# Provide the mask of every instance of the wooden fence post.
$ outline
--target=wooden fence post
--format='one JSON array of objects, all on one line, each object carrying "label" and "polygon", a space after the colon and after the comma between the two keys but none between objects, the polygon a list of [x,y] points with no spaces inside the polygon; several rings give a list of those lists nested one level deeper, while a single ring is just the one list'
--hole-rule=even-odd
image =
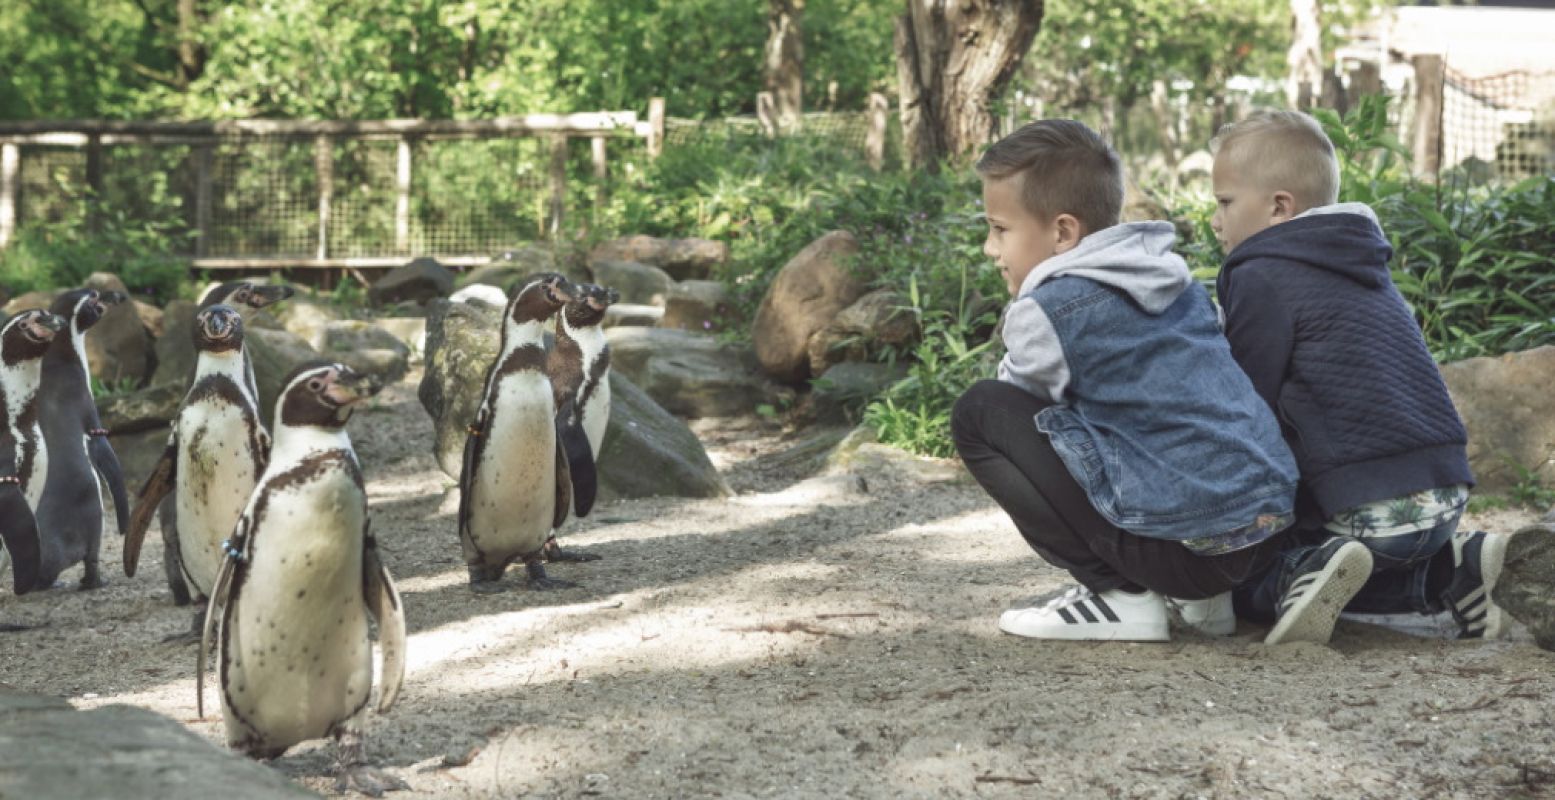
[{"label": "wooden fence post", "polygon": [[401,136],[397,143],[396,188],[395,233],[395,252],[404,254],[410,251],[410,198],[412,179],[412,142],[409,136]]},{"label": "wooden fence post", "polygon": [[332,139],[327,135],[315,136],[315,166],[318,194],[318,229],[316,253],[315,258],[322,260],[328,258],[329,248],[329,227],[331,215],[333,171]]},{"label": "wooden fence post", "polygon": [[866,158],[872,170],[879,172],[883,167],[889,112],[889,102],[883,93],[872,92],[868,99],[869,128],[866,137]]},{"label": "wooden fence post", "polygon": [[1349,74],[1349,95],[1357,101],[1360,97],[1383,94],[1383,87],[1380,65],[1376,62],[1364,61],[1357,64]]},{"label": "wooden fence post", "polygon": [[195,247],[195,257],[205,257],[209,255],[211,236],[211,224],[213,195],[212,188],[212,172],[214,156],[214,145],[200,144],[193,149],[195,176],[195,214],[194,225],[196,230]]},{"label": "wooden fence post", "polygon": [[608,195],[607,179],[608,181],[607,144],[604,136],[592,136],[591,141],[591,154],[593,170],[593,176],[596,182],[596,211],[606,203]]},{"label": "wooden fence post", "polygon": [[17,195],[19,186],[20,148],[14,144],[8,143],[0,146],[0,250],[7,246],[15,233],[18,214]]},{"label": "wooden fence post", "polygon": [[651,158],[656,158],[661,154],[665,139],[665,99],[661,97],[650,98],[648,114],[649,130],[647,142],[648,153]]},{"label": "wooden fence post", "polygon": [[1440,171],[1442,156],[1442,137],[1444,80],[1445,64],[1441,54],[1420,54],[1412,57],[1415,88],[1415,112],[1413,125],[1412,146],[1415,175],[1428,180],[1436,180]]},{"label": "wooden fence post", "polygon": [[775,98],[772,92],[762,91],[756,95],[756,116],[765,134],[770,137],[777,136],[777,124],[775,106]]},{"label": "wooden fence post", "polygon": [[551,152],[550,173],[551,195],[547,226],[548,235],[554,237],[560,233],[566,199],[566,172],[568,149],[568,137],[564,135],[556,135],[551,138]]},{"label": "wooden fence post", "polygon": [[94,230],[98,228],[101,221],[100,217],[103,173],[103,151],[101,135],[97,133],[90,133],[88,137],[85,151],[86,161],[85,171],[90,200],[87,207],[87,223],[89,228]]}]

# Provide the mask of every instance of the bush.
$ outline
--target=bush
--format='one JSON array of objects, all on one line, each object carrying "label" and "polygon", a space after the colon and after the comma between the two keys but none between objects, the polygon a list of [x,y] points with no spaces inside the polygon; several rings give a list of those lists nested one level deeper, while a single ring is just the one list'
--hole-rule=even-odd
[{"label": "bush", "polygon": [[178,226],[171,224],[130,220],[123,211],[101,214],[89,222],[84,208],[60,221],[33,223],[19,230],[16,238],[0,254],[0,284],[13,294],[81,285],[91,273],[101,271],[117,274],[133,292],[148,294],[150,302],[159,303],[194,290],[189,280],[187,261],[172,254],[183,246]]}]

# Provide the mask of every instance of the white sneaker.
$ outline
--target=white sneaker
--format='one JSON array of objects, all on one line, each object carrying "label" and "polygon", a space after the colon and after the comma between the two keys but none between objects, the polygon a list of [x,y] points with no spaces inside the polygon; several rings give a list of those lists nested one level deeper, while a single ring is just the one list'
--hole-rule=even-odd
[{"label": "white sneaker", "polygon": [[1363,586],[1372,573],[1373,560],[1370,551],[1360,542],[1350,537],[1336,536],[1306,557],[1291,573],[1285,576],[1286,585],[1279,603],[1277,621],[1265,638],[1265,643],[1271,645],[1300,641],[1328,643],[1340,612]]},{"label": "white sneaker", "polygon": [[1227,592],[1207,598],[1194,600],[1189,600],[1167,597],[1165,601],[1171,614],[1185,626],[1207,636],[1230,636],[1235,634],[1236,625],[1231,592]]},{"label": "white sneaker", "polygon": [[1009,609],[1002,614],[999,623],[1001,630],[1019,636],[1043,639],[1078,640],[1169,641],[1166,606],[1161,596],[1153,592],[1133,594],[1118,590],[1095,594],[1080,585],[1041,605]]}]

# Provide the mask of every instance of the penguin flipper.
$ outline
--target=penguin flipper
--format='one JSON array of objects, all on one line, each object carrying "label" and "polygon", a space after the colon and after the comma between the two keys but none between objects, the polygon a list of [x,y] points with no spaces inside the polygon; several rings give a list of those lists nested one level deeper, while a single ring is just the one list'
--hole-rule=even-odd
[{"label": "penguin flipper", "polygon": [[557,430],[558,443],[565,452],[571,483],[573,506],[577,517],[585,517],[591,511],[597,492],[597,475],[593,452],[585,430],[578,420],[569,403],[558,417]]},{"label": "penguin flipper", "polygon": [[382,683],[378,708],[379,713],[388,711],[396,700],[402,685],[405,670],[406,624],[399,594],[391,577],[380,558],[374,538],[368,533],[364,544],[363,573],[363,589],[369,608],[378,625],[379,643],[382,653]]},{"label": "penguin flipper", "polygon": [[117,526],[121,535],[125,534],[129,527],[129,504],[121,467],[116,455],[106,437],[94,435],[89,437],[89,455],[96,470],[108,486],[114,502]]},{"label": "penguin flipper", "polygon": [[121,529],[125,536],[123,551],[123,565],[126,576],[133,577],[136,571],[141,548],[152,518],[162,501],[171,491],[175,483],[178,446],[175,433],[138,494],[138,504],[133,511],[126,529]]},{"label": "penguin flipper", "polygon": [[251,526],[251,519],[246,509],[237,522],[231,540],[222,544],[226,553],[211,590],[203,623],[197,662],[197,716],[203,720],[203,687],[206,670],[206,661],[210,650],[211,640],[218,616],[223,615],[229,601],[235,575],[246,557],[245,543]]},{"label": "penguin flipper", "polygon": [[552,530],[559,528],[565,523],[571,506],[573,486],[569,462],[566,451],[562,443],[559,439],[555,448],[555,502],[553,515]]},{"label": "penguin flipper", "polygon": [[34,514],[19,486],[15,484],[0,484],[0,538],[11,561],[13,578],[13,587],[15,594],[22,595],[35,588],[40,570],[41,547]]},{"label": "penguin flipper", "polygon": [[469,541],[469,506],[477,467],[486,436],[489,430],[489,416],[484,407],[477,412],[476,418],[467,429],[467,436],[464,449],[462,467],[459,479],[460,496],[458,517],[460,537],[464,540]]}]

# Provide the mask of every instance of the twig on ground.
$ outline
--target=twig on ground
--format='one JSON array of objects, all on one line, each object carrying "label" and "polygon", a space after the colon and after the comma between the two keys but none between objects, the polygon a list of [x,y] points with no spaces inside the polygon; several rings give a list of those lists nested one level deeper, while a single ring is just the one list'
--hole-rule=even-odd
[{"label": "twig on ground", "polygon": [[799,620],[790,620],[785,622],[727,628],[721,629],[727,632],[750,633],[805,633],[818,636],[831,636],[839,638],[850,638],[846,635],[815,626]]},{"label": "twig on ground", "polygon": [[1041,783],[1041,778],[1031,777],[1003,776],[990,775],[981,775],[974,778],[974,783],[1006,783],[1018,785],[1032,785]]},{"label": "twig on ground", "polygon": [[845,618],[871,618],[880,616],[879,612],[840,612],[838,613],[821,613],[816,615],[816,619],[823,620]]}]

